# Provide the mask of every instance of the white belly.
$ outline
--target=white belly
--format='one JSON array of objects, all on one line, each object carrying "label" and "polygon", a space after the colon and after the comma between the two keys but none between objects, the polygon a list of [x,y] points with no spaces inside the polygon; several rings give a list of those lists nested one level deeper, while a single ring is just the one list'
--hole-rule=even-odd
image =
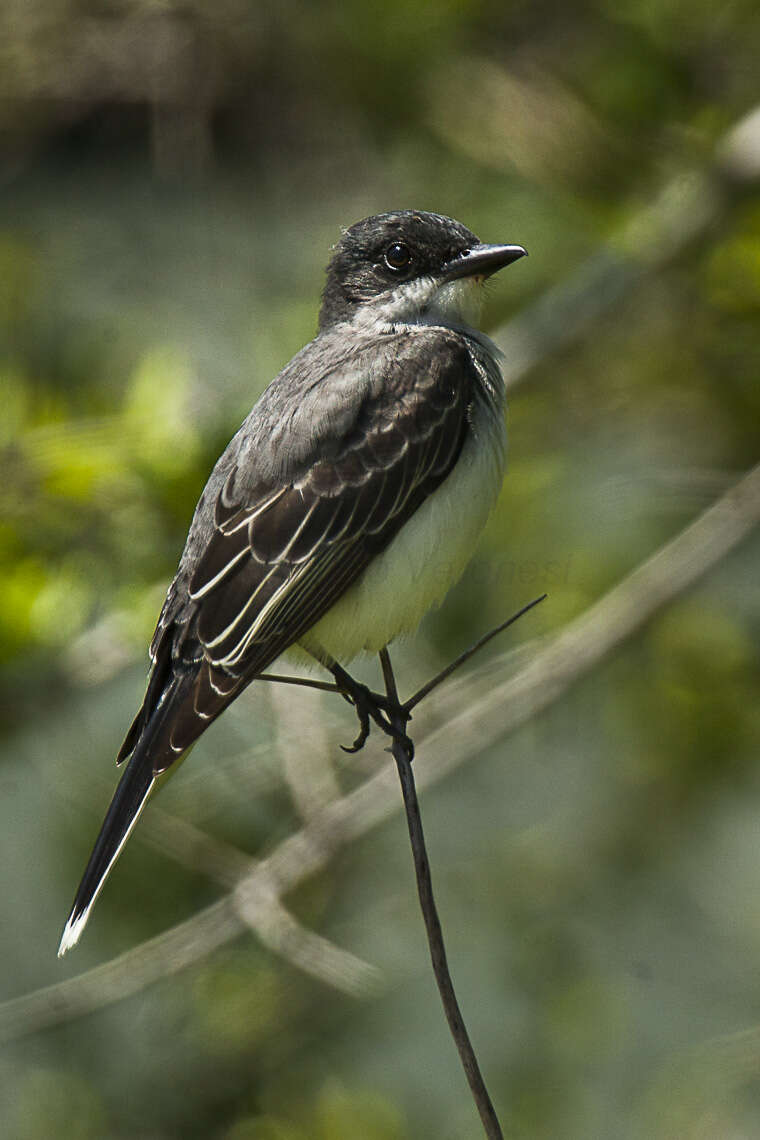
[{"label": "white belly", "polygon": [[377,652],[400,634],[413,631],[429,608],[438,605],[469,563],[502,484],[506,443],[503,415],[496,418],[493,411],[478,401],[473,409],[473,423],[454,470],[412,516],[389,545],[319,622],[301,640],[302,645],[317,657],[321,648],[337,660],[346,663],[362,651]]}]

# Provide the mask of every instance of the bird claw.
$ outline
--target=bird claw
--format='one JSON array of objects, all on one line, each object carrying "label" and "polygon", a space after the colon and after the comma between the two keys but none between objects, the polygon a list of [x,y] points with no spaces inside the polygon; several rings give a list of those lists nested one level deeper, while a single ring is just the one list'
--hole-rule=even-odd
[{"label": "bird claw", "polygon": [[359,722],[359,733],[351,746],[341,745],[341,749],[348,754],[354,754],[361,750],[369,737],[372,719],[387,736],[403,748],[410,760],[414,757],[414,745],[404,729],[412,716],[408,709],[390,696],[372,691],[365,685],[355,680],[338,665],[334,663],[331,669],[341,693],[346,700],[354,706]]},{"label": "bird claw", "polygon": [[341,745],[341,749],[348,754],[355,754],[362,749],[370,734],[370,717],[378,711],[378,695],[374,694],[364,685],[354,682],[350,692],[344,691],[342,695],[354,706],[359,722],[359,733],[351,746]]},{"label": "bird claw", "polygon": [[411,738],[404,732],[399,732],[395,739],[399,741],[406,752],[410,763],[413,761],[415,754],[414,744]]},{"label": "bird claw", "polygon": [[355,705],[360,727],[359,733],[351,746],[339,745],[345,753],[354,754],[360,751],[363,747],[370,734],[370,720],[369,715],[366,709],[361,709]]},{"label": "bird claw", "polygon": [[[383,694],[374,692],[367,687],[344,674],[339,681],[343,686],[342,694],[346,700],[354,706],[359,722],[359,733],[351,746],[340,745],[341,749],[348,754],[354,754],[361,750],[369,737],[372,720],[389,736],[395,741],[399,741],[411,758],[414,753],[413,743],[404,730],[398,727],[397,716],[402,711],[400,706]],[[406,713],[406,720],[412,718]]]}]

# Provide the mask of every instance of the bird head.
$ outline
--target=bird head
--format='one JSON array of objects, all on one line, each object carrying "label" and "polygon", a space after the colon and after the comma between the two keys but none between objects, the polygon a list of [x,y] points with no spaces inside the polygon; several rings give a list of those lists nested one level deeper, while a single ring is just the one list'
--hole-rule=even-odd
[{"label": "bird head", "polygon": [[438,319],[455,324],[477,324],[482,298],[482,283],[495,272],[527,254],[520,245],[485,245],[463,224],[442,215],[410,210],[375,215],[360,221],[344,232],[328,265],[319,323],[320,331],[340,322],[357,323],[367,328]]}]

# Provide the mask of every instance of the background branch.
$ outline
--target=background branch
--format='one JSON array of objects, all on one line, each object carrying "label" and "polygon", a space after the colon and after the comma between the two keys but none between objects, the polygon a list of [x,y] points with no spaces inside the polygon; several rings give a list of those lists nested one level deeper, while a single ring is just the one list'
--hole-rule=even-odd
[{"label": "background branch", "polygon": [[634,215],[603,249],[597,251],[560,283],[546,291],[539,300],[496,330],[492,336],[504,354],[503,371],[508,392],[522,382],[534,367],[549,356],[587,336],[590,328],[619,306],[646,278],[660,271],[718,225],[727,214],[734,197],[757,183],[760,173],[760,106],[739,119],[725,134],[715,149],[713,161],[701,168],[679,173],[664,184],[652,202]]},{"label": "background branch", "polygon": [[[637,630],[726,556],[760,521],[760,469],[758,465],[693,522],[557,635],[538,647],[527,664],[514,675],[482,692],[481,670],[449,686],[432,700],[436,708],[452,713],[443,726],[420,736],[416,775],[419,787],[439,780],[559,698]],[[0,1039],[9,1039],[54,1025],[118,1001],[196,962],[244,931],[262,897],[282,899],[294,887],[322,869],[343,844],[349,844],[398,810],[397,787],[392,771],[386,768],[352,792],[332,802],[252,869],[231,893],[170,930],[83,974],[0,1005]],[[488,665],[489,677],[500,663]],[[149,825],[150,807],[141,826]]]}]

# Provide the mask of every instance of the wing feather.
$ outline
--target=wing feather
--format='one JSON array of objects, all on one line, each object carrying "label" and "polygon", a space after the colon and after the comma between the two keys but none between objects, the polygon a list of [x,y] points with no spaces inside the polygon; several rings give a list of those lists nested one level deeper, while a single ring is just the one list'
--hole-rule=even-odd
[{"label": "wing feather", "polygon": [[[381,368],[368,355],[366,367],[372,369],[373,386],[357,381],[350,390],[360,393],[353,420],[344,415],[339,431],[325,421],[314,428],[320,459],[296,465],[290,478],[255,476],[250,446],[229,457],[213,495],[211,480],[198,509],[185,556],[169,594],[153,641],[154,666],[144,704],[119,755],[127,756],[147,722],[165,699],[174,706],[152,751],[155,772],[167,768],[250,681],[318,621],[454,468],[469,426],[469,409],[478,375],[463,339],[453,333],[430,329],[420,333],[420,342],[400,334],[395,352],[387,352]],[[361,356],[351,366],[362,368]]]}]

